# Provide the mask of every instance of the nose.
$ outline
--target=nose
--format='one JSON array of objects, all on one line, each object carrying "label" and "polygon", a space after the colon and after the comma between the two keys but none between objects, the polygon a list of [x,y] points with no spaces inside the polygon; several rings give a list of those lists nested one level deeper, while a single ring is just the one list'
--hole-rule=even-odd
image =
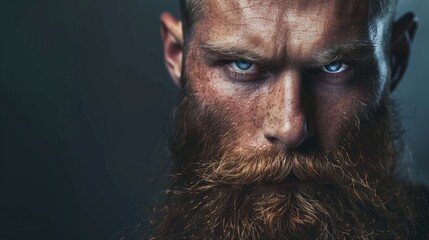
[{"label": "nose", "polygon": [[274,81],[270,87],[268,102],[267,114],[264,120],[263,130],[265,138],[270,142],[274,144],[281,145],[287,148],[295,148],[302,144],[308,134],[307,123],[302,98],[302,87],[301,74],[297,71],[285,71]]}]

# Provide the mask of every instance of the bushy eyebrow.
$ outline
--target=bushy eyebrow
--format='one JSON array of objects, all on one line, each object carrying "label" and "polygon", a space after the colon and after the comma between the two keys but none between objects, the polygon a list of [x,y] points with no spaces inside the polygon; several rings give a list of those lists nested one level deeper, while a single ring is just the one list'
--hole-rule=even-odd
[{"label": "bushy eyebrow", "polygon": [[197,44],[197,45],[200,52],[204,60],[208,63],[214,63],[220,60],[239,60],[248,61],[259,64],[268,64],[274,60],[270,58],[262,56],[254,51],[243,48],[237,46],[225,45],[227,44],[221,45],[215,45],[201,42]]},{"label": "bushy eyebrow", "polygon": [[315,66],[313,67],[322,66],[331,63],[335,61],[347,61],[364,63],[367,62],[368,64],[373,62],[375,57],[374,52],[376,47],[369,41],[364,41],[355,39],[351,39],[353,40],[343,41],[338,43],[334,43],[326,48],[324,48],[319,51],[314,53],[309,60],[304,63],[304,65],[309,66]]},{"label": "bushy eyebrow", "polygon": [[[351,40],[333,43],[314,52],[311,56],[301,59],[288,59],[288,61],[296,61],[293,63],[303,68],[319,67],[337,61],[347,61],[364,63],[367,62],[372,62],[374,59],[374,46],[371,42],[354,39],[349,39]],[[196,45],[207,64],[214,64],[218,61],[240,60],[247,61],[266,66],[275,66],[280,65],[278,57],[264,56],[251,49],[242,48],[241,46],[236,46],[224,44],[217,45],[201,42]],[[285,59],[287,59],[286,54],[285,52]]]}]

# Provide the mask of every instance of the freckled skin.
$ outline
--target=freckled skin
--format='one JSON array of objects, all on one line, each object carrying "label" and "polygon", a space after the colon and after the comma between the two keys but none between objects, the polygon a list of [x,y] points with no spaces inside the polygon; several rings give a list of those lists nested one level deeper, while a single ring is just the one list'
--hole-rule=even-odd
[{"label": "freckled skin", "polygon": [[[182,23],[165,12],[161,17],[161,35],[164,45],[165,62],[172,79],[183,91],[184,95],[179,103],[175,117],[175,130],[172,136],[171,154],[174,164],[172,171],[173,181],[167,192],[166,201],[155,208],[151,223],[154,227],[153,239],[369,239],[424,239],[428,239],[429,194],[425,187],[402,181],[409,173],[406,165],[399,162],[403,148],[399,123],[394,118],[395,105],[390,97],[390,93],[400,81],[407,66],[411,43],[416,31],[417,24],[414,14],[409,13],[393,22],[393,0],[380,13],[377,9],[378,0],[200,0],[183,9],[183,18],[196,20]],[[396,170],[405,172],[396,177]]]},{"label": "freckled skin", "polygon": [[[364,111],[363,105],[370,106],[377,105],[386,83],[386,69],[379,67],[384,65],[384,56],[374,54],[375,72],[359,75],[358,79],[332,84],[321,81],[316,77],[306,77],[302,69],[306,67],[305,62],[317,52],[334,44],[351,39],[358,39],[371,42],[375,47],[373,52],[381,52],[382,39],[369,30],[367,1],[357,0],[344,1],[340,0],[300,1],[292,0],[276,1],[272,0],[257,2],[241,0],[233,1],[218,1],[206,1],[207,7],[203,17],[196,24],[186,57],[186,72],[188,79],[188,86],[200,101],[213,106],[220,106],[227,114],[236,127],[234,144],[239,148],[266,148],[276,144],[294,149],[310,138],[317,139],[318,144],[332,150],[339,144],[338,129],[348,117],[358,115]],[[225,67],[211,66],[200,60],[204,57],[198,47],[200,42],[218,45],[237,46],[251,50],[272,60],[278,65],[268,78],[255,83],[239,83],[225,76]]]}]

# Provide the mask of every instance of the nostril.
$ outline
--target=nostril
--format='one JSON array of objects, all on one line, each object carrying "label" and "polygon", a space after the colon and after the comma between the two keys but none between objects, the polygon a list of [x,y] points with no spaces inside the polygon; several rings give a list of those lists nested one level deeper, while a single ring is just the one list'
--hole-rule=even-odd
[{"label": "nostril", "polygon": [[272,144],[279,144],[285,146],[283,147],[291,148],[295,148],[300,146],[305,140],[305,139],[309,137],[307,126],[304,121],[304,124],[300,127],[284,129],[285,128],[270,129],[265,132],[264,136],[267,141]]},{"label": "nostril", "polygon": [[268,141],[273,144],[278,142],[279,141],[276,137],[270,136],[266,136],[268,135],[265,136]]}]

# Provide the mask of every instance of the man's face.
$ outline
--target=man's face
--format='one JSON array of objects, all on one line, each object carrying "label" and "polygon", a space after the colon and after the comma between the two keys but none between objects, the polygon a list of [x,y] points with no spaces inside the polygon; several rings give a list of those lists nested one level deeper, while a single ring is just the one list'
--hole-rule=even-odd
[{"label": "man's face", "polygon": [[352,116],[360,117],[365,107],[377,105],[386,83],[386,61],[384,57],[381,28],[368,29],[370,25],[367,5],[361,1],[322,0],[318,1],[257,1],[207,1],[203,18],[196,23],[195,29],[189,43],[185,66],[188,87],[198,101],[207,105],[222,108],[234,126],[234,148],[257,149],[266,149],[274,145],[292,149],[296,148],[310,140],[330,150],[338,146],[340,138],[339,127]]},{"label": "man's face", "polygon": [[178,74],[181,64],[175,64],[181,57],[177,42],[178,37],[170,38],[164,31],[163,40],[172,44],[166,45],[167,65],[173,77],[182,83],[184,97],[180,102],[176,116],[176,128],[173,136],[172,155],[176,162],[175,177],[166,202],[158,209],[161,216],[155,235],[162,239],[176,238],[195,239],[279,239],[350,238],[366,239],[370,235],[392,238],[406,236],[409,216],[406,200],[392,173],[399,149],[394,140],[395,129],[391,116],[391,104],[387,85],[389,72],[385,34],[385,19],[370,19],[368,2],[357,0],[310,0],[306,1],[286,0],[250,1],[240,0],[234,1],[215,0],[201,2],[202,15],[187,38],[183,72]]}]

